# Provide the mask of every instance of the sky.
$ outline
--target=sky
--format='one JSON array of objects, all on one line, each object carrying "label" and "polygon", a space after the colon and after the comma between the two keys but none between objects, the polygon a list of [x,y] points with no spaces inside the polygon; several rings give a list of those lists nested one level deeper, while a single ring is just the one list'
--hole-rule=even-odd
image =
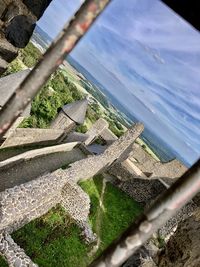
[{"label": "sky", "polygon": [[[200,152],[200,81],[200,35],[194,28],[158,0],[114,0],[98,19],[87,34],[73,51],[71,55],[113,94],[124,106],[130,112],[140,120],[144,122],[145,126],[166,141],[176,152],[184,157],[190,165],[199,158]],[[67,20],[71,17],[81,4],[81,0],[54,0],[39,23],[40,27],[52,37],[56,36]]]}]

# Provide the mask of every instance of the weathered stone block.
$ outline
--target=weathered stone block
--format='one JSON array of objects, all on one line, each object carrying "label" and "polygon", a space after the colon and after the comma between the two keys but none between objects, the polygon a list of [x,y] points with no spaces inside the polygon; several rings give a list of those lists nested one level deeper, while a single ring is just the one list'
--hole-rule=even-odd
[{"label": "weathered stone block", "polygon": [[8,40],[6,40],[4,36],[1,33],[0,38],[0,57],[8,62],[10,62],[16,57],[18,53],[18,49],[8,42]]},{"label": "weathered stone block", "polygon": [[9,3],[6,3],[6,8],[3,13],[2,16],[3,14],[2,19],[5,23],[6,22],[10,20],[14,17],[20,14],[20,4],[19,6],[16,2],[15,5],[12,1],[9,5]]},{"label": "weathered stone block", "polygon": [[34,146],[35,145],[48,145],[57,144],[62,140],[65,135],[64,131],[60,130],[48,129],[22,128],[18,128],[13,131],[13,132],[6,140],[2,145],[2,147],[22,146],[30,145]]},{"label": "weathered stone block", "polygon": [[8,63],[4,60],[1,58],[0,59],[0,74],[1,74],[6,70]]},{"label": "weathered stone block", "polygon": [[27,45],[35,27],[35,21],[31,18],[27,16],[23,15],[18,15],[13,18],[8,25],[5,31],[5,35],[8,41],[16,47],[20,48],[24,48]]}]

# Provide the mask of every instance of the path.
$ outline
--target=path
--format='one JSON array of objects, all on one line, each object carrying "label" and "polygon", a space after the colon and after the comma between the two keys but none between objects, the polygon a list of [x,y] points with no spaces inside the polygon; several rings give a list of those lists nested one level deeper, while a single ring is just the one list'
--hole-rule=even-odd
[{"label": "path", "polygon": [[107,183],[106,179],[103,179],[102,182],[103,182],[102,187],[101,196],[100,194],[99,203],[99,207],[97,213],[96,225],[95,230],[97,237],[97,242],[96,244],[89,253],[88,255],[91,257],[93,257],[96,253],[98,250],[100,246],[101,240],[100,236],[101,234],[101,222],[102,222],[101,218],[102,212],[105,212],[105,208],[103,204],[104,199],[104,195],[106,187],[106,183]]}]

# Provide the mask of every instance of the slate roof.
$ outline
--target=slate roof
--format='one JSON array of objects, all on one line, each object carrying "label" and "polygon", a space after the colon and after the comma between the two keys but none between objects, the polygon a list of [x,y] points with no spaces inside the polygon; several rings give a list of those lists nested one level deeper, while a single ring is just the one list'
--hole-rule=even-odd
[{"label": "slate roof", "polygon": [[76,123],[79,124],[83,124],[83,123],[85,119],[86,111],[87,111],[88,101],[86,97],[85,99],[68,104],[62,107],[62,111],[72,120]]},{"label": "slate roof", "polygon": [[23,80],[28,74],[30,71],[30,69],[27,69],[13,74],[11,74],[0,79],[0,108],[4,106],[4,105],[10,97],[12,95]]}]

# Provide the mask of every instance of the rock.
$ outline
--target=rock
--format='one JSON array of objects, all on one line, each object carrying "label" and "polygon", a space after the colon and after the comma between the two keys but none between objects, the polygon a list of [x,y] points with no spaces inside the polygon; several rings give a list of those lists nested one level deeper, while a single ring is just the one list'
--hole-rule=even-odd
[{"label": "rock", "polygon": [[5,31],[5,35],[8,41],[12,43],[15,47],[22,48],[23,48],[27,45],[35,27],[35,21],[32,19],[24,15],[18,15],[13,18],[8,25],[8,26]]},{"label": "rock", "polygon": [[200,252],[199,254],[200,248],[200,210],[198,207],[193,215],[184,220],[179,223],[174,235],[172,235],[167,243],[165,248],[159,256],[158,265],[160,267],[174,267],[172,266],[181,267],[200,267]]},{"label": "rock", "polygon": [[21,260],[17,258],[14,263],[14,267],[20,267],[21,265]]},{"label": "rock", "polygon": [[0,74],[4,72],[6,70],[8,63],[4,60],[1,58],[0,59]]},{"label": "rock", "polygon": [[[0,55],[1,59],[6,61],[9,62],[10,62],[17,56],[18,52],[17,48],[15,47],[11,44],[10,44],[3,34],[0,34]],[[5,61],[4,64],[6,65]]]},{"label": "rock", "polygon": [[45,10],[51,2],[53,0],[25,0],[23,1],[24,3],[31,12],[39,19],[41,17]]}]

